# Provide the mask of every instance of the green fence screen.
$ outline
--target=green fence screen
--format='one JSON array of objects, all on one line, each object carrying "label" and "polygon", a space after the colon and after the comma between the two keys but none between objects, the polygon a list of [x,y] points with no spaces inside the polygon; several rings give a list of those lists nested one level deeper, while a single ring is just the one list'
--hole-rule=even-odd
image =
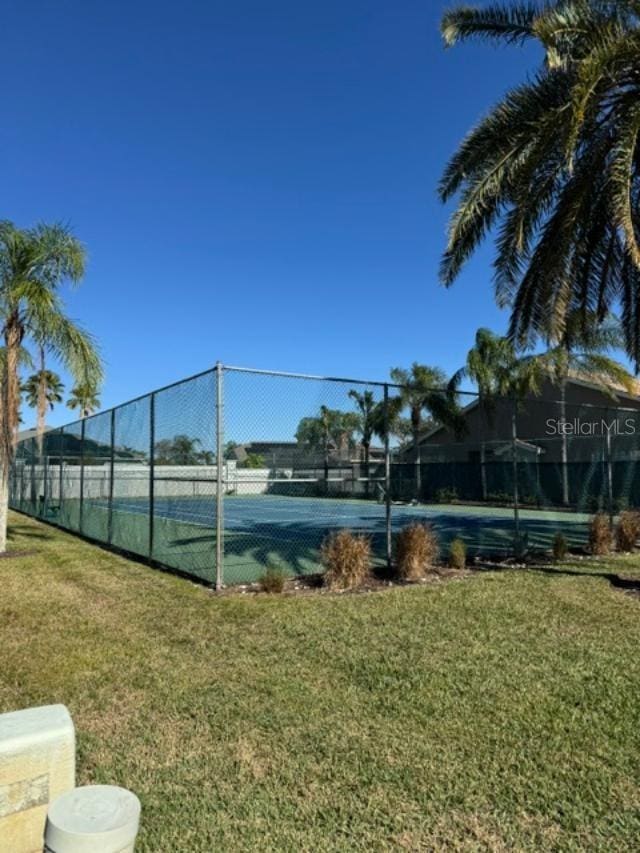
[{"label": "green fence screen", "polygon": [[396,402],[404,390],[391,384],[268,372],[220,366],[104,412],[18,443],[10,479],[11,508],[203,581],[217,585],[253,582],[272,566],[294,575],[319,572],[319,548],[329,532],[345,528],[370,536],[376,562],[382,566],[392,558],[394,533],[410,522],[428,522],[437,529],[444,549],[451,538],[462,537],[471,555],[502,557],[524,547],[532,551],[548,549],[559,530],[575,548],[586,545],[590,515],[601,510],[613,518],[624,508],[640,506],[639,441],[640,399],[614,397],[586,383],[573,383],[524,400],[503,399],[488,408],[476,394],[458,394],[458,430],[434,422],[424,410],[416,437],[407,426],[406,413]]}]

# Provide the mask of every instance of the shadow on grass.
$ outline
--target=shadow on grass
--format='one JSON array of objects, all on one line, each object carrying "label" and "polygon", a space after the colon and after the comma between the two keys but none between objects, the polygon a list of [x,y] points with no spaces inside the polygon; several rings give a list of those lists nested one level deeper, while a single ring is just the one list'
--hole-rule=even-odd
[{"label": "shadow on grass", "polygon": [[583,571],[569,568],[547,566],[531,565],[525,570],[554,576],[559,575],[573,577],[582,577],[603,579],[607,581],[614,587],[625,591],[640,592],[640,578],[635,578],[623,577],[618,574],[611,572]]},{"label": "shadow on grass", "polygon": [[29,525],[11,524],[8,529],[8,539],[13,540],[19,537],[44,540],[50,540],[54,538],[50,533],[45,530],[40,530]]}]

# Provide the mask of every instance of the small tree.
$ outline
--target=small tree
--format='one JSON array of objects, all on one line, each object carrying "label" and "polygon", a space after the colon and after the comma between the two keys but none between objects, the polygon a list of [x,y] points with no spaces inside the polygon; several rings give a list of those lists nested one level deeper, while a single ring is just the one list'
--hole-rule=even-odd
[{"label": "small tree", "polygon": [[256,453],[249,453],[244,461],[241,466],[242,467],[248,469],[261,469],[265,467],[264,457],[260,454]]},{"label": "small tree", "polygon": [[354,433],[359,423],[357,414],[350,412],[344,412],[321,405],[318,415],[313,417],[306,417],[301,420],[296,431],[296,439],[299,445],[310,451],[321,452],[323,459],[325,488],[328,489],[329,469],[332,455],[341,460],[348,458],[349,451],[354,445]]},{"label": "small tree", "polygon": [[160,465],[180,465],[184,466],[201,465],[210,465],[214,463],[215,456],[212,452],[204,449],[200,439],[183,434],[179,434],[170,439],[162,439],[156,442],[154,449],[154,461]]}]

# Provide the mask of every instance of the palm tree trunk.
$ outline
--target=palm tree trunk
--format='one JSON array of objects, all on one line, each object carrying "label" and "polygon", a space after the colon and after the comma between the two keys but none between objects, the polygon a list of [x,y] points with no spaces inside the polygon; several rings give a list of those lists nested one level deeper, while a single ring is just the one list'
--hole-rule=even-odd
[{"label": "palm tree trunk", "polygon": [[329,493],[329,450],[328,439],[329,438],[325,439],[324,454],[324,493],[327,497]]},{"label": "palm tree trunk", "polygon": [[486,462],[486,456],[485,443],[486,442],[482,441],[480,447],[481,482],[482,501],[487,501],[487,485]]},{"label": "palm tree trunk", "polygon": [[366,441],[368,442],[363,442],[364,467],[365,487],[365,495],[368,499],[370,495],[370,484],[369,480],[370,460],[370,442]]},{"label": "palm tree trunk", "polygon": [[[561,440],[561,466],[562,488],[562,502],[564,506],[569,506],[569,491],[568,468],[568,439],[565,427],[563,425]],[[566,420],[566,382],[563,378],[560,384],[560,411],[561,421],[565,426]]]},{"label": "palm tree trunk", "polygon": [[413,433],[413,439],[415,459],[415,499],[420,500],[422,489],[421,462],[421,450],[419,440],[420,434],[420,430],[414,426]]},{"label": "palm tree trunk", "polygon": [[9,496],[9,469],[8,465],[3,463],[0,467],[0,553],[5,553],[7,549],[7,530],[8,518]]},{"label": "palm tree trunk", "polygon": [[45,371],[45,354],[44,349],[41,345],[40,350],[40,367],[37,394],[37,421],[36,432],[38,452],[38,456],[42,458],[43,448],[43,438],[46,426],[45,422],[46,418],[47,394]]},{"label": "palm tree trunk", "polygon": [[9,492],[9,471],[13,461],[17,436],[19,397],[18,370],[19,352],[23,333],[17,312],[13,312],[8,318],[5,328],[6,370],[2,384],[2,405],[0,409],[0,553],[6,552],[7,542],[7,527]]}]

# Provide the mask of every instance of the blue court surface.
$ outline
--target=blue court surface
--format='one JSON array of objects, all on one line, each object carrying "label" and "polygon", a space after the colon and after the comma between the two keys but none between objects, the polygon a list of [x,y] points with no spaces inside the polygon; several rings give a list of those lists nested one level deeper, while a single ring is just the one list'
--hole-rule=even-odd
[{"label": "blue court surface", "polygon": [[[229,583],[254,580],[269,566],[279,566],[292,573],[309,573],[319,570],[318,554],[321,543],[329,532],[344,528],[370,536],[374,553],[379,560],[385,556],[385,504],[365,500],[267,495],[225,496],[223,507],[224,527],[225,579]],[[180,569],[211,580],[215,547],[216,503],[214,496],[155,498],[154,505],[154,558]],[[470,505],[394,505],[390,508],[393,532],[417,520],[431,523],[439,533],[443,547],[455,537],[462,537],[471,554],[499,555],[512,550],[515,529],[513,508]],[[571,545],[579,546],[586,543],[589,515],[570,512],[520,509],[521,532],[533,549],[549,548],[556,531],[562,531]],[[149,524],[149,500],[144,498],[114,498],[113,515],[118,529],[135,540]],[[92,506],[100,513],[109,509],[105,500],[86,500],[84,506],[84,518],[90,517]]]}]

